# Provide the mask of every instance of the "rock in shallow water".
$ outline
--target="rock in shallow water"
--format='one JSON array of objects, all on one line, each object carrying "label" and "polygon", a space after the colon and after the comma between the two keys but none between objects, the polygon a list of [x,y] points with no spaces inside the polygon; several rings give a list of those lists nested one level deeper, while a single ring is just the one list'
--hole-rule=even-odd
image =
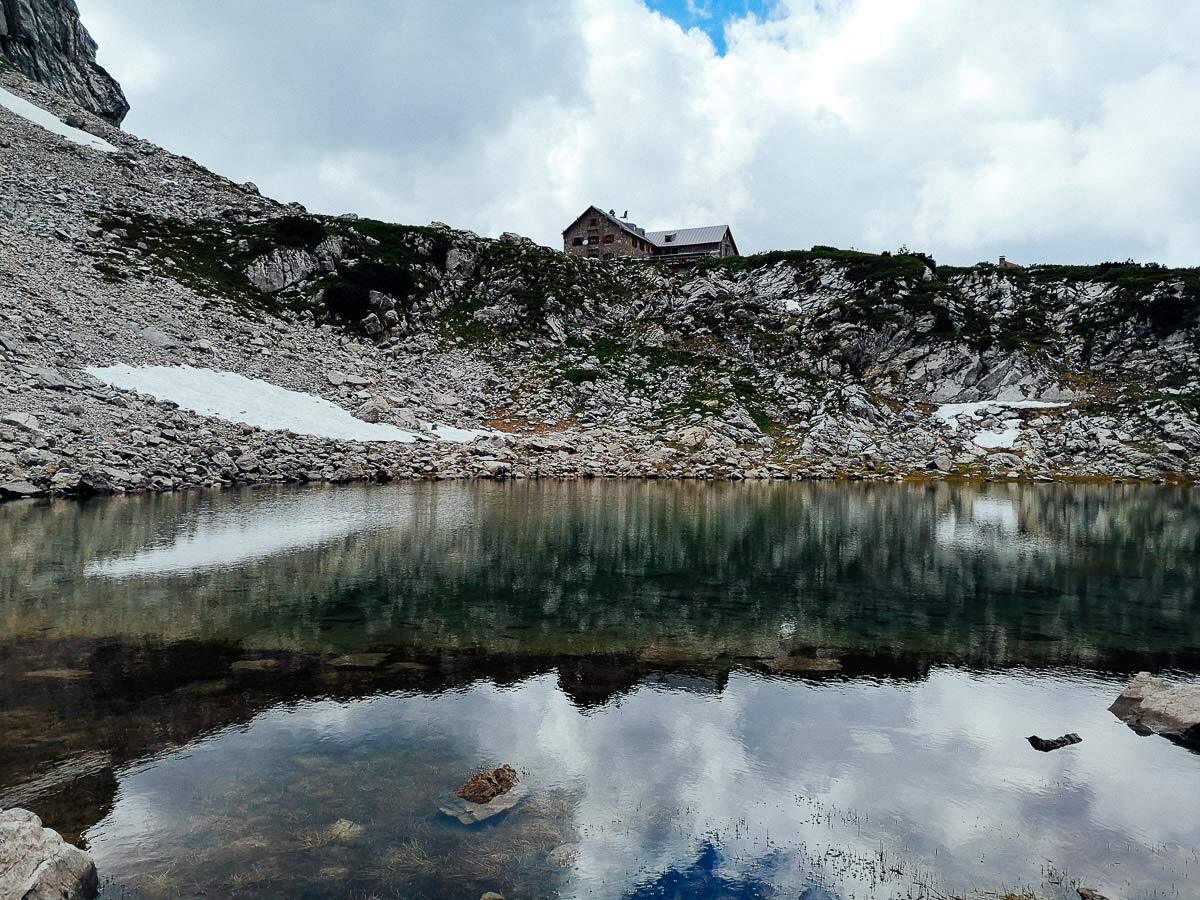
[{"label": "rock in shallow water", "polygon": [[1044,739],[1038,736],[1031,736],[1027,738],[1028,741],[1033,748],[1041,752],[1048,752],[1077,744],[1083,742],[1078,734],[1070,733],[1054,739]]},{"label": "rock in shallow water", "polygon": [[10,809],[0,812],[0,897],[27,900],[91,900],[98,892],[97,872],[91,857],[84,851],[65,842],[56,831],[44,827],[39,817],[25,809]]},{"label": "rock in shallow water", "polygon": [[511,790],[518,782],[516,771],[510,765],[502,765],[494,770],[477,773],[469,778],[459,790],[455,792],[456,796],[474,803],[484,804]]},{"label": "rock in shallow water", "polygon": [[1111,712],[1140,734],[1159,734],[1191,746],[1200,747],[1200,684],[1175,684],[1143,672],[1138,674],[1110,708]]}]

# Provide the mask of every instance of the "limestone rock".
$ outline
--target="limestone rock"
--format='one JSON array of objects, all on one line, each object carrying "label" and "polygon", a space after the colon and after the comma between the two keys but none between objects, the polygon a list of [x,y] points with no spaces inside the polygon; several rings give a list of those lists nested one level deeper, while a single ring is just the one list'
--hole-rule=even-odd
[{"label": "limestone rock", "polygon": [[75,0],[0,0],[0,52],[26,75],[113,124],[119,126],[130,108],[120,86],[96,60],[96,44],[81,22]]},{"label": "limestone rock", "polygon": [[1114,714],[1137,732],[1143,734],[1158,734],[1192,746],[1200,746],[1200,684],[1175,684],[1143,672],[1138,674],[1110,708]]},{"label": "limestone rock", "polygon": [[280,247],[250,263],[245,272],[246,277],[256,288],[265,293],[277,293],[285,288],[309,278],[323,268],[321,261],[311,253],[303,248],[289,247]]},{"label": "limestone rock", "polygon": [[0,416],[0,425],[10,425],[25,431],[32,432],[36,432],[40,430],[40,424],[38,419],[34,416],[28,413],[20,412],[12,412]]},{"label": "limestone rock", "polygon": [[20,499],[41,496],[46,492],[28,481],[9,481],[0,483],[0,499]]},{"label": "limestone rock", "polygon": [[355,412],[356,417],[370,423],[378,423],[386,415],[391,406],[384,400],[380,398],[374,398],[362,404]]},{"label": "limestone rock", "polygon": [[43,826],[39,817],[25,809],[10,809],[0,812],[0,897],[28,900],[91,900],[98,893],[98,879],[94,862],[86,852],[65,842],[57,832]]}]

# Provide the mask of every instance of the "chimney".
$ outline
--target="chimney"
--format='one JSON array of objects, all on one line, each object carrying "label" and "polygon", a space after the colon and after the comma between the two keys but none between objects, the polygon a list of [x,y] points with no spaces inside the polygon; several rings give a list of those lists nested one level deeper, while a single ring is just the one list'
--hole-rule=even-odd
[{"label": "chimney", "polygon": [[1003,268],[1006,264],[1006,256],[1000,254],[999,259],[999,266]]}]

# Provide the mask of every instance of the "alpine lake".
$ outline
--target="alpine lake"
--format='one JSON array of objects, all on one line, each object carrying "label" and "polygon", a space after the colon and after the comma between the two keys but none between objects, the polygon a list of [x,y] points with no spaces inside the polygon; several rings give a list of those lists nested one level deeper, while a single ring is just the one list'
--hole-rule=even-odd
[{"label": "alpine lake", "polygon": [[[1200,675],[1200,490],[1176,486],[904,483],[727,484],[582,481],[435,483],[194,493],[0,505],[0,807],[24,806],[95,856],[103,898],[175,897],[402,898],[795,898],[810,900],[1032,896],[1073,900],[1084,885],[1114,900],[1200,898],[1200,754],[1158,736],[1140,737],[1107,710],[1133,675],[1143,669],[1181,680]],[[519,773],[519,799],[498,815],[467,825],[442,811],[469,775],[507,763]],[[1043,754],[1026,740],[1071,732],[1083,742]]]}]

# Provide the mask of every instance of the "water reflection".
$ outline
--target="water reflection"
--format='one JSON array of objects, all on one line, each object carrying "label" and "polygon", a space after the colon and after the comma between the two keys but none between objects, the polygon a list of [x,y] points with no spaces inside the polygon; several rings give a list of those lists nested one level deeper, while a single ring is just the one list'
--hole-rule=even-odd
[{"label": "water reflection", "polygon": [[[86,504],[28,503],[0,507],[0,805],[20,801],[93,847],[113,897],[128,889],[165,895],[414,896],[672,896],[886,897],[1030,885],[1048,897],[1071,896],[1060,869],[1116,896],[1175,896],[1198,875],[1200,758],[1165,741],[1140,739],[1106,712],[1126,673],[1141,667],[1199,672],[1200,511],[1194,491],[1123,487],[701,486],[594,484],[432,485],[129,498]],[[503,762],[518,766],[532,794],[501,821],[470,832],[439,817],[436,803],[473,769]],[[1029,750],[1024,735],[1081,732],[1083,745],[1046,756]]]}]

